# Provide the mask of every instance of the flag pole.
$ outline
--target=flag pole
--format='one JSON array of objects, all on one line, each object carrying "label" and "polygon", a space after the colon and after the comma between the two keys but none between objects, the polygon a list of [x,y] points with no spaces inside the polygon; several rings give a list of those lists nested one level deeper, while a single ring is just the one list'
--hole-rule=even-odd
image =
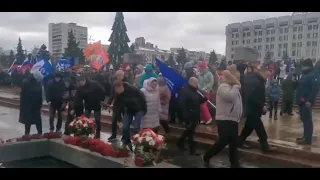
[{"label": "flag pole", "polygon": [[[206,101],[213,107],[216,108],[216,106],[209,100]],[[207,98],[198,90],[197,89],[197,93],[203,97],[203,98]]]}]

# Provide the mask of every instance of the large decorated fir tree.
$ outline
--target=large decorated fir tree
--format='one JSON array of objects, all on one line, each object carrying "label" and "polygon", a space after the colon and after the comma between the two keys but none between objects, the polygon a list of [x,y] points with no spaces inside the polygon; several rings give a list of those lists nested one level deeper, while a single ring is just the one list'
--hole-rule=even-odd
[{"label": "large decorated fir tree", "polygon": [[122,12],[117,12],[116,14],[114,23],[112,27],[112,31],[113,31],[109,39],[109,42],[111,42],[110,47],[109,45],[108,54],[110,59],[114,67],[115,68],[119,68],[120,66],[123,62],[124,54],[126,53],[130,53],[130,49],[128,45],[128,41],[129,43],[130,41],[127,34],[127,30],[126,26],[124,22],[124,17]]},{"label": "large decorated fir tree", "polygon": [[21,63],[25,60],[25,56],[24,51],[22,47],[22,42],[20,36],[18,40],[17,49],[16,58],[18,63],[21,64],[23,64]]}]

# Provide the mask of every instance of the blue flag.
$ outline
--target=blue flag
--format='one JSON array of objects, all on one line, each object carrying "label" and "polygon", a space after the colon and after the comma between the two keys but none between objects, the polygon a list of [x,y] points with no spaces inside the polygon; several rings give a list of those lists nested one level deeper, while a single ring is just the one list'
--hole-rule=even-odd
[{"label": "blue flag", "polygon": [[52,74],[53,68],[52,70],[51,60],[47,61],[43,60],[39,61],[37,63],[33,65],[30,72],[33,74],[36,73],[39,79],[44,79],[48,77]]},{"label": "blue flag", "polygon": [[158,59],[156,59],[156,64],[159,69],[159,70],[164,78],[165,78],[167,84],[172,93],[176,95],[177,97],[177,94],[181,88],[188,85],[188,83],[186,79],[185,79],[176,72],[168,67],[168,66]]},{"label": "blue flag", "polygon": [[65,71],[73,67],[74,63],[74,59],[72,57],[69,62],[65,57],[63,57],[57,62],[56,67],[56,69],[59,71]]}]

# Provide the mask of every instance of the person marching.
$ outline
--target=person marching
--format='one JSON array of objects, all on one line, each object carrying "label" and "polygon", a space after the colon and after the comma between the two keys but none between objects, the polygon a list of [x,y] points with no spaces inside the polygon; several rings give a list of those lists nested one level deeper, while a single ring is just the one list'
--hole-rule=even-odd
[{"label": "person marching", "polygon": [[216,120],[218,128],[218,135],[219,139],[211,148],[206,151],[202,158],[205,167],[210,167],[209,161],[213,156],[217,154],[221,151],[229,144],[229,160],[231,164],[231,168],[238,168],[240,167],[239,163],[237,137],[238,139],[238,123],[242,115],[243,108],[242,105],[242,100],[240,90],[240,83],[235,76],[234,76],[227,70],[223,71],[223,76],[222,81],[218,88],[216,98],[217,105],[216,108]]}]

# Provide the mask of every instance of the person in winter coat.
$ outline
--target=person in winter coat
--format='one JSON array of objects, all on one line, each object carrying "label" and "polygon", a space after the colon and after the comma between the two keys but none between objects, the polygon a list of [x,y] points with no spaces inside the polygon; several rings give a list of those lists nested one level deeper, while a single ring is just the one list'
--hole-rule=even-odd
[{"label": "person in winter coat", "polygon": [[217,154],[221,151],[229,144],[229,159],[232,168],[240,168],[237,144],[238,134],[238,123],[242,115],[242,111],[243,109],[242,104],[242,100],[240,90],[240,83],[238,79],[234,76],[226,69],[223,73],[223,78],[221,83],[218,88],[217,92],[216,121],[218,128],[218,141],[206,151],[202,158],[204,163],[205,168],[210,166],[209,162],[212,157]]},{"label": "person in winter coat", "polygon": [[53,75],[54,81],[50,83],[47,89],[47,94],[46,99],[50,108],[50,115],[49,119],[50,131],[54,131],[54,119],[57,111],[58,119],[56,125],[56,132],[60,133],[62,125],[62,115],[63,97],[66,90],[65,84],[62,79],[63,77],[61,73],[59,72],[55,72]]},{"label": "person in winter coat", "polygon": [[[210,93],[211,93],[214,82],[214,78],[212,74],[208,69],[206,62],[203,61],[199,66],[200,74],[198,77],[199,85],[199,89],[204,93],[203,95],[208,99],[210,99]],[[205,103],[201,105],[201,109],[202,121],[199,123],[204,124],[209,124],[212,122],[212,118],[207,103]]]},{"label": "person in winter coat", "polygon": [[184,120],[186,128],[179,139],[177,145],[180,150],[184,150],[185,148],[185,141],[187,140],[189,148],[189,153],[192,155],[199,155],[196,151],[196,145],[194,139],[195,132],[196,128],[200,121],[200,105],[207,101],[207,98],[203,96],[198,93],[198,82],[197,78],[193,77],[192,76],[189,80],[189,85],[186,87],[182,88],[180,93],[179,98],[180,107],[182,112],[181,115],[183,116],[182,119]]},{"label": "person in winter coat", "polygon": [[188,80],[192,77],[195,77],[196,75],[194,69],[194,64],[193,66],[192,62],[188,62],[184,64],[184,70],[183,68],[184,72],[183,70],[184,77]]},{"label": "person in winter coat", "polygon": [[[116,139],[117,134],[117,130],[118,126],[117,124],[121,119],[121,114],[123,114],[123,107],[121,107],[121,104],[116,104],[120,102],[119,101],[115,101],[116,96],[115,89],[112,84],[112,86],[111,95],[108,100],[107,105],[107,106],[111,106],[112,102],[114,101],[112,108],[112,135],[107,139],[110,141],[112,141]],[[115,74],[115,79],[123,82],[127,82],[125,77],[124,75],[124,71],[120,70],[117,70]]]},{"label": "person in winter coat", "polygon": [[286,74],[286,67],[287,65],[282,61],[280,64],[280,68],[279,66],[280,71],[278,76],[278,80],[280,81],[277,81],[281,84],[283,79],[285,78]]},{"label": "person in winter coat", "polygon": [[281,115],[282,117],[283,113],[286,113],[291,116],[293,115],[292,110],[292,108],[294,100],[294,96],[295,90],[297,86],[297,81],[293,79],[293,78],[292,74],[289,74],[286,79],[282,82],[281,87],[283,92],[282,99],[282,105],[280,113],[280,117]]},{"label": "person in winter coat", "polygon": [[258,61],[256,62],[251,62],[249,66],[252,68],[253,72],[248,75],[244,77],[244,83],[242,87],[243,95],[244,116],[246,116],[246,120],[244,128],[243,128],[239,137],[239,146],[243,148],[250,148],[246,145],[244,143],[248,136],[255,130],[258,137],[259,137],[259,141],[261,148],[263,152],[268,152],[273,150],[274,148],[269,145],[268,140],[267,142],[268,137],[261,119],[262,115],[266,114],[268,109],[265,100],[266,90],[265,86],[266,80],[270,73],[267,69],[263,69],[259,70],[257,66],[261,63]]},{"label": "person in winter coat", "polygon": [[76,97],[75,99],[76,103],[81,103],[84,101],[85,112],[85,116],[89,118],[90,118],[91,112],[94,111],[94,115],[96,127],[96,131],[95,138],[99,139],[100,138],[101,126],[101,104],[104,100],[105,98],[105,94],[104,89],[98,82],[87,79],[87,77],[83,75],[81,75],[77,77],[77,79],[79,86],[76,92]]},{"label": "person in winter coat", "polygon": [[171,92],[167,85],[165,80],[164,77],[163,77],[159,75],[158,78],[159,92],[160,96],[161,110],[159,115],[160,121],[160,123],[163,128],[165,132],[165,133],[169,133],[169,105],[171,97]]},{"label": "person in winter coat", "polygon": [[158,88],[158,83],[156,78],[151,77],[150,79],[146,80],[145,79],[144,86],[141,90],[145,96],[147,105],[147,112],[144,116],[141,124],[143,129],[146,128],[152,129],[156,134],[158,131],[158,129],[160,125],[160,117],[161,107],[160,100],[160,96]]},{"label": "person in winter coat", "polygon": [[[133,121],[134,130],[134,134],[138,133],[141,127],[142,121],[143,116],[147,113],[147,104],[145,96],[139,89],[133,86],[126,82],[122,82],[121,80],[116,80],[114,83],[115,93],[116,93],[114,105],[116,109],[120,108],[119,112],[120,111],[124,112],[123,123],[123,138],[122,140],[125,145],[129,145],[131,144],[130,131],[130,126]],[[134,117],[134,122],[133,120]]]},{"label": "person in winter coat", "polygon": [[308,145],[312,144],[313,127],[312,114],[312,108],[315,102],[317,94],[318,94],[319,90],[319,69],[314,69],[312,60],[310,59],[306,59],[301,62],[302,75],[299,81],[298,86],[296,92],[296,102],[299,106],[300,118],[303,124],[303,136],[299,138],[297,138],[297,142],[300,144],[308,144]]},{"label": "person in winter coat", "polygon": [[277,120],[277,114],[278,104],[280,97],[281,90],[278,81],[275,79],[271,81],[269,87],[268,86],[269,103],[269,119],[272,119],[273,111],[274,109],[274,120]]},{"label": "person in winter coat", "polygon": [[157,74],[155,73],[153,68],[151,64],[148,64],[145,68],[145,73],[140,76],[140,79],[139,86],[140,84],[139,88],[143,88],[144,82],[146,80],[152,77],[157,78]]},{"label": "person in winter coat", "polygon": [[29,74],[24,80],[23,78],[23,82],[20,95],[20,107],[19,118],[19,122],[25,125],[25,135],[29,135],[30,133],[31,125],[35,124],[38,134],[42,134],[42,121],[41,117],[42,99],[42,91],[41,82],[40,84],[41,79],[35,79],[36,75]]}]

